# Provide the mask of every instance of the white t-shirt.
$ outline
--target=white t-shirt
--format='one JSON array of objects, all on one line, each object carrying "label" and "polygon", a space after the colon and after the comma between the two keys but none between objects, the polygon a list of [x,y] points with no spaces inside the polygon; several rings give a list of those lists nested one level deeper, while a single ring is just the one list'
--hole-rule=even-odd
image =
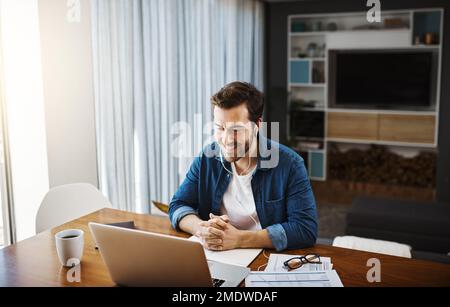
[{"label": "white t-shirt", "polygon": [[234,163],[231,163],[233,175],[228,187],[223,196],[221,208],[221,215],[227,214],[230,219],[230,223],[238,229],[243,230],[260,230],[262,229],[256,210],[254,198],[252,189],[251,182],[256,166],[248,174],[241,176],[238,175]]}]

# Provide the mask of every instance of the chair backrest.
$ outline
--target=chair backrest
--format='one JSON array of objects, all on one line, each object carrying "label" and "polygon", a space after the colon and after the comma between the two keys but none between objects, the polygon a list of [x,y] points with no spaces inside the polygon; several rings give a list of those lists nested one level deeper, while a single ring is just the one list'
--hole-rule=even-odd
[{"label": "chair backrest", "polygon": [[169,213],[169,205],[159,202],[155,201],[152,201],[153,205],[158,209],[164,213],[167,214]]},{"label": "chair backrest", "polygon": [[51,189],[46,195],[42,201],[36,217],[36,233],[58,226],[67,222],[106,207],[111,208],[112,206],[110,202],[97,188],[90,184],[86,183],[76,183],[59,186]]},{"label": "chair backrest", "polygon": [[333,242],[333,246],[352,249],[370,252],[372,252],[408,258],[411,258],[411,246],[395,242],[380,240],[359,237],[351,236],[337,236]]}]

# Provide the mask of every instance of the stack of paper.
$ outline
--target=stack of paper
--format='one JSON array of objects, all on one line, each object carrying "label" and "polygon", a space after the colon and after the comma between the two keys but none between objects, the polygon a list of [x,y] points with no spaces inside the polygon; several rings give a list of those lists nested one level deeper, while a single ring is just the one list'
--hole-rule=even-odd
[{"label": "stack of paper", "polygon": [[344,287],[336,271],[331,269],[333,266],[330,257],[320,257],[322,263],[318,264],[309,263],[303,264],[300,268],[293,270],[289,270],[284,265],[284,261],[296,256],[295,255],[279,254],[271,254],[269,258],[268,263],[264,272],[252,271],[246,279],[246,286],[249,287]]},{"label": "stack of paper", "polygon": [[328,271],[318,271],[314,272],[306,271],[273,272],[265,272],[252,271],[247,277],[245,281],[246,287],[344,287],[335,270],[330,270]]}]

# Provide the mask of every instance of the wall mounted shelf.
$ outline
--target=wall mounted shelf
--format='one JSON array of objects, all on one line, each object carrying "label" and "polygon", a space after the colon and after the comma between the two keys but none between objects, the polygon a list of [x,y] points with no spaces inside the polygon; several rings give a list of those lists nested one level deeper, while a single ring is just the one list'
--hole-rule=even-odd
[{"label": "wall mounted shelf", "polygon": [[[288,61],[287,65],[288,77],[287,85],[288,93],[287,135],[292,147],[296,148],[295,143],[308,141],[318,143],[309,145],[320,149],[297,148],[303,155],[308,168],[310,178],[314,180],[327,180],[327,155],[328,143],[363,144],[376,144],[390,146],[401,146],[415,148],[437,149],[439,121],[439,111],[443,26],[443,9],[439,8],[383,11],[381,24],[367,24],[366,12],[296,15],[288,15]],[[329,49],[379,49],[432,50],[437,56],[437,72],[433,77],[436,83],[435,104],[429,109],[416,109],[392,110],[349,108],[331,108],[328,101],[330,66]],[[322,122],[314,123],[314,129],[319,130],[317,126],[323,125],[323,136],[315,137],[296,120],[308,118],[304,115],[300,116],[294,112],[308,112],[308,116]],[[324,82],[313,82],[321,79]]]}]

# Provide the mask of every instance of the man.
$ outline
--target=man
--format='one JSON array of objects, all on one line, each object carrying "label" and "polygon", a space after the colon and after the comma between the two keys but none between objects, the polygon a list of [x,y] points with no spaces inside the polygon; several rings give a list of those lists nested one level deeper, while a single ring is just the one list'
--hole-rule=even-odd
[{"label": "man", "polygon": [[[302,248],[314,245],[317,237],[317,220],[316,205],[305,167],[303,159],[291,149],[261,136],[258,131],[261,126],[264,103],[263,94],[250,84],[241,82],[233,82],[223,88],[211,98],[214,113],[215,137],[216,142],[206,146],[201,155],[194,160],[183,182],[171,200],[169,212],[172,225],[175,229],[184,231],[197,236],[201,239],[205,247],[211,250],[227,250],[237,248],[274,248],[279,251],[289,248]],[[278,155],[277,163],[269,163],[274,155]]]}]

